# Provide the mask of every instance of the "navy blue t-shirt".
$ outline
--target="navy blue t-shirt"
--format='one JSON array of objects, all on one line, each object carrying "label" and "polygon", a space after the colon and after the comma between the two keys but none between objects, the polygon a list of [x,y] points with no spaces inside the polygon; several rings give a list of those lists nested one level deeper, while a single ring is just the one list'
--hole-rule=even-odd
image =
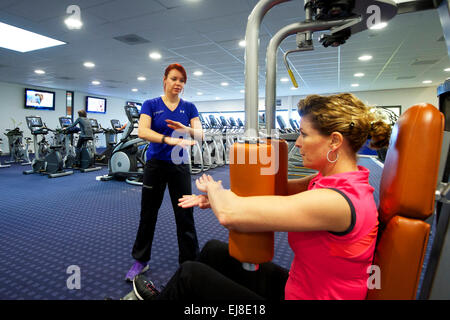
[{"label": "navy blue t-shirt", "polygon": [[[199,116],[197,109],[194,104],[180,99],[177,108],[172,111],[166,106],[161,97],[150,99],[144,102],[140,113],[149,115],[151,118],[151,129],[161,134],[178,138],[183,137],[183,135],[170,128],[165,120],[168,119],[179,122],[186,126],[190,126],[190,121],[191,119]],[[183,152],[183,148],[179,147],[171,146],[165,143],[150,143],[149,147],[146,154],[148,160],[155,158],[156,159],[167,161],[178,164],[183,157],[187,157],[187,153]],[[186,161],[181,162],[186,163]]]}]

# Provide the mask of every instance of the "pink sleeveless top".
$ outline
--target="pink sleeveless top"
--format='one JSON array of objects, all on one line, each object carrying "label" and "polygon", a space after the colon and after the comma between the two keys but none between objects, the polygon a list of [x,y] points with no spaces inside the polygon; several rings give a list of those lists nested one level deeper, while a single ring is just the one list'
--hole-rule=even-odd
[{"label": "pink sleeveless top", "polygon": [[342,173],[324,177],[320,173],[309,182],[308,190],[323,188],[333,189],[341,194],[349,203],[352,214],[352,224],[348,230],[340,234],[325,231],[303,232],[288,232],[289,243],[295,255],[290,269],[289,276],[285,289],[285,296],[286,300],[301,299],[313,300],[322,299],[365,299],[367,292],[367,280],[369,276],[368,269],[372,263],[378,228],[378,212],[373,196],[374,189],[369,183],[369,170],[361,166],[358,166],[359,171]]}]

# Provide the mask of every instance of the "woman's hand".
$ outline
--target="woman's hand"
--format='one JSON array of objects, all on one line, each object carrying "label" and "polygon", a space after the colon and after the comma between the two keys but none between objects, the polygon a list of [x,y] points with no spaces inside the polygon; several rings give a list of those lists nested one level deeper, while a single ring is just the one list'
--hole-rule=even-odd
[{"label": "woman's hand", "polygon": [[186,126],[179,122],[168,119],[164,120],[167,122],[167,126],[172,129],[180,133],[188,133],[189,131],[189,127]]},{"label": "woman's hand", "polygon": [[209,200],[207,195],[202,194],[200,195],[183,195],[183,197],[177,200],[179,201],[178,206],[182,207],[183,208],[189,208],[197,206],[201,209],[205,209],[210,208],[210,205]]},{"label": "woman's hand", "polygon": [[219,188],[223,189],[222,182],[221,180],[220,180],[216,182],[210,175],[204,174],[199,178],[195,180],[197,188],[199,191],[207,193],[208,192],[208,188]]}]

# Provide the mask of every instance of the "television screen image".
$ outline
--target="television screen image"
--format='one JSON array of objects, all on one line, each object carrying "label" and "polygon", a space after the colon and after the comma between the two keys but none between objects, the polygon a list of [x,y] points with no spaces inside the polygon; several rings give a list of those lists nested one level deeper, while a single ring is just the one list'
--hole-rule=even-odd
[{"label": "television screen image", "polygon": [[31,89],[25,89],[25,108],[37,109],[44,110],[55,110],[55,92],[41,90]]},{"label": "television screen image", "polygon": [[91,113],[106,113],[106,99],[102,98],[93,97],[87,96],[86,99],[86,112]]}]

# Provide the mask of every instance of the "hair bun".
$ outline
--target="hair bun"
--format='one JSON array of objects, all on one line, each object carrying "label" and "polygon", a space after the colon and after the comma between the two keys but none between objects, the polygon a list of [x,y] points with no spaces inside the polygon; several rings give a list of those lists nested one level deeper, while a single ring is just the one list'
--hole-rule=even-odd
[{"label": "hair bun", "polygon": [[377,120],[371,123],[371,127],[369,132],[369,136],[371,140],[370,143],[370,148],[375,149],[380,149],[388,146],[389,144],[391,132],[391,126],[385,122],[381,120]]}]

